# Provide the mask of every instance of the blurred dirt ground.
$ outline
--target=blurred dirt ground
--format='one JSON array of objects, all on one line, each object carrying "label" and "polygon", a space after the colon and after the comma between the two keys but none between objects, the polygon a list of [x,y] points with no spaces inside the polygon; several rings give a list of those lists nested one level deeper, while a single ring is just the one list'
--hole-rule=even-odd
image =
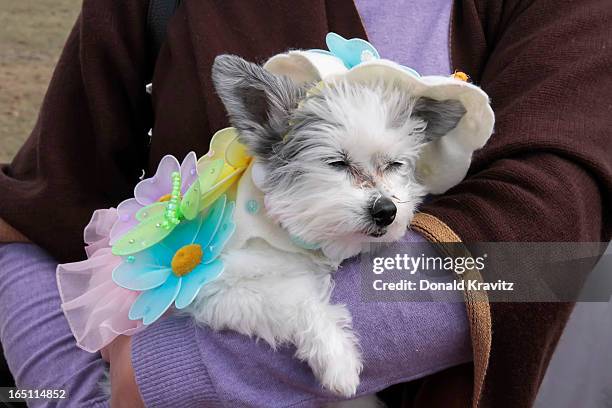
[{"label": "blurred dirt ground", "polygon": [[80,10],[81,0],[0,0],[0,163],[10,161],[28,135],[34,125],[40,105],[63,45]]}]

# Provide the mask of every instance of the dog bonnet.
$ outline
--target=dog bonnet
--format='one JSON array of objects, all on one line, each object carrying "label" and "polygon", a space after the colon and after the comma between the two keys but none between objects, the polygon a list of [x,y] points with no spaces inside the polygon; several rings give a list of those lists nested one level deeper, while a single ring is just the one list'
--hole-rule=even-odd
[{"label": "dog bonnet", "polygon": [[415,97],[426,97],[438,100],[459,100],[466,112],[455,128],[442,137],[425,144],[417,166],[417,174],[430,194],[441,194],[460,182],[466,175],[471,162],[473,152],[485,144],[493,132],[494,118],[487,94],[478,87],[468,82],[466,74],[456,73],[450,76],[422,76],[412,69],[381,57],[376,49],[367,41],[360,39],[345,39],[336,33],[329,33],[325,39],[329,50],[294,50],[274,56],[265,63],[264,68],[275,74],[287,76],[297,83],[315,83],[343,79],[356,82],[367,82],[373,79],[392,82],[396,86],[400,86]]}]

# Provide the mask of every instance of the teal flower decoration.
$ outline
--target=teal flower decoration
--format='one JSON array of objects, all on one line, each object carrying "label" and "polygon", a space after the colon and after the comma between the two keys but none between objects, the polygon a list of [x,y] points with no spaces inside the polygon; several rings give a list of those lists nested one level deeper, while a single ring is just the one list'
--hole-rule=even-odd
[{"label": "teal flower decoration", "polygon": [[147,325],[155,321],[166,312],[173,303],[177,309],[183,309],[193,301],[203,285],[213,280],[221,274],[224,268],[223,263],[218,257],[236,228],[233,222],[234,203],[224,195],[215,201],[208,211],[199,213],[194,219],[181,221],[167,237],[160,242],[140,252],[123,257],[123,262],[114,269],[112,275],[114,282],[125,288],[142,292],[131,306],[128,316],[132,320],[142,319],[143,324]]},{"label": "teal flower decoration", "polygon": [[[374,46],[367,41],[358,38],[346,39],[335,32],[331,32],[326,35],[326,44],[329,50],[314,49],[309,51],[322,53],[335,56],[343,62],[348,70],[366,61],[376,60],[381,58],[379,53]],[[400,65],[401,68],[416,77],[420,77],[420,74],[415,70],[406,66]]]},{"label": "teal flower decoration", "polygon": [[376,48],[366,41],[358,38],[347,39],[335,33],[331,32],[326,35],[326,44],[331,54],[334,55],[342,60],[347,68],[351,68],[367,60],[379,59],[380,56]]}]

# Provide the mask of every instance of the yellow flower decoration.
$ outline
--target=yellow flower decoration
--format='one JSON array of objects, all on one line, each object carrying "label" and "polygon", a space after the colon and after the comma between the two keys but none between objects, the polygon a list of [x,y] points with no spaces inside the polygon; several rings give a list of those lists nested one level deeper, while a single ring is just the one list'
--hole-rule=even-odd
[{"label": "yellow flower decoration", "polygon": [[200,204],[200,209],[204,209],[210,206],[223,194],[227,191],[230,198],[235,192],[230,190],[239,179],[241,174],[246,170],[252,159],[248,154],[246,147],[238,141],[238,134],[236,129],[232,127],[228,127],[220,130],[214,134],[211,140],[209,153],[199,159],[197,166],[199,172],[204,171],[209,164],[216,160],[222,159],[224,164],[215,184],[210,188],[202,192]]}]

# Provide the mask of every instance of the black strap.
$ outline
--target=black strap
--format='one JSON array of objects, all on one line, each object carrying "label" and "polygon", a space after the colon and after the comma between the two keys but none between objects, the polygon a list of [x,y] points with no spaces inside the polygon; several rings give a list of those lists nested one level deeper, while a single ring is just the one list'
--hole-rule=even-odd
[{"label": "black strap", "polygon": [[161,46],[165,39],[167,25],[170,19],[180,4],[181,0],[150,0],[149,5],[147,19],[147,30],[149,45],[149,51],[151,66],[154,66]]}]

